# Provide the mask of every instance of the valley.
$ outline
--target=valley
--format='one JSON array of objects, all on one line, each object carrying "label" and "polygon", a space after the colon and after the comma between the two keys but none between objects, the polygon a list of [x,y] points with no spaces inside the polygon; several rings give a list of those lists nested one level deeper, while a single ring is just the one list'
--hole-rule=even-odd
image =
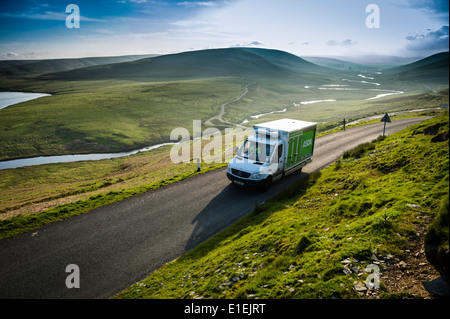
[{"label": "valley", "polygon": [[[222,129],[236,125],[246,126],[283,117],[294,118],[318,122],[318,135],[324,135],[327,130],[340,127],[345,119],[347,123],[370,116],[380,114],[422,109],[424,115],[432,114],[439,105],[448,103],[448,78],[422,73],[428,61],[412,64],[420,68],[419,73],[424,75],[419,83],[399,81],[400,74],[414,74],[415,68],[404,66],[399,70],[382,70],[378,67],[352,65],[352,71],[336,70],[314,64],[282,51],[254,49],[220,49],[144,58],[130,61],[76,68],[73,61],[63,66],[67,69],[55,73],[53,68],[42,68],[26,78],[7,68],[1,72],[9,75],[1,78],[0,89],[7,91],[45,92],[51,95],[9,106],[0,111],[0,184],[1,194],[0,203],[1,219],[43,211],[89,198],[108,194],[106,202],[121,199],[122,189],[137,193],[191,176],[197,164],[176,165],[170,162],[169,154],[170,132],[177,127],[192,129],[192,120],[202,120],[203,128],[214,127]],[[448,52],[429,58],[431,64],[448,61]],[[225,165],[202,163],[202,172]],[[53,162],[66,162],[10,169],[15,167]],[[164,79],[158,78],[165,69]]]},{"label": "valley", "polygon": [[[353,66],[352,70],[338,70],[314,64],[294,55],[278,50],[238,48],[186,52],[163,56],[136,58],[131,61],[124,62],[119,59],[113,63],[79,67],[74,67],[74,60],[55,73],[54,61],[40,62],[27,77],[16,70],[18,66],[11,62],[0,71],[5,75],[0,82],[0,91],[44,92],[52,95],[35,100],[21,103],[1,110],[0,125],[0,160],[42,156],[96,153],[113,153],[130,151],[148,146],[170,142],[170,131],[176,127],[191,127],[192,120],[200,120],[207,125],[215,124],[220,130],[232,123],[249,125],[282,117],[292,117],[321,123],[355,119],[372,114],[418,108],[417,105],[397,103],[398,98],[407,98],[429,93],[434,106],[445,103],[448,80],[441,71],[436,74],[425,71],[428,64],[432,69],[439,65],[448,63],[448,53],[444,53],[408,67],[384,70],[371,66]],[[24,66],[36,65],[29,63],[25,64],[15,63]],[[420,78],[419,82],[409,80]]]},{"label": "valley", "polygon": [[[371,138],[378,134],[379,114],[389,113],[396,123],[420,123],[424,118],[414,119],[410,117],[433,117],[441,114],[440,105],[448,103],[448,74],[438,66],[448,64],[448,52],[396,69],[352,65],[352,70],[337,70],[317,65],[282,51],[236,48],[189,52],[74,68],[72,62],[55,72],[55,67],[34,71],[25,76],[15,69],[20,62],[1,70],[0,90],[4,91],[46,93],[50,95],[8,106],[0,111],[0,167],[12,160],[32,160],[46,156],[68,156],[68,162],[0,169],[0,238],[6,239],[33,230],[20,237],[33,240],[45,233],[48,224],[69,219],[65,225],[69,227],[79,219],[70,217],[99,218],[97,243],[119,243],[127,245],[116,232],[117,219],[113,218],[111,224],[112,242],[103,238],[104,225],[101,210],[109,216],[113,207],[119,207],[115,213],[125,220],[119,227],[129,226],[130,215],[121,212],[128,211],[148,217],[148,207],[143,203],[139,213],[128,203],[164,192],[170,192],[190,183],[200,183],[203,187],[197,187],[202,201],[192,201],[192,221],[176,224],[188,233],[188,243],[169,258],[165,246],[158,251],[169,261],[207,239],[213,233],[204,231],[205,212],[215,212],[222,193],[230,195],[230,185],[223,177],[223,163],[202,163],[198,172],[196,163],[174,164],[170,158],[170,132],[177,127],[192,128],[192,120],[202,120],[202,128],[216,127],[222,130],[236,125],[246,126],[283,117],[318,122],[318,138],[327,142],[317,146],[337,148],[332,155],[323,148],[311,167],[318,171],[341,156],[339,145],[342,121],[358,126],[373,118],[372,125],[355,129],[362,137],[371,126]],[[228,297],[285,297],[305,298],[318,297],[300,283],[308,277],[301,273],[297,284],[284,280],[283,288],[267,290],[266,278],[271,286],[278,275],[266,277],[262,271],[254,285],[244,286],[213,282],[220,289],[225,288]],[[239,231],[238,237],[247,238],[241,229],[256,216],[271,218],[266,207],[276,206],[276,210],[287,209],[295,202],[289,195],[297,184],[289,188],[292,178],[277,185],[276,193],[287,187],[277,198],[285,198],[280,205],[271,203],[264,205],[250,201],[245,209],[235,208],[230,210],[240,218],[255,209],[247,218],[183,257],[181,261],[202,252],[224,234],[231,240],[237,227]],[[184,297],[193,296],[187,287],[169,294],[161,287],[150,292],[133,287],[119,296],[125,298],[157,296]],[[256,250],[259,259],[262,249],[269,253],[270,260],[260,259],[261,263],[271,264],[268,270],[292,269],[290,256],[270,256],[273,252],[272,246]],[[327,287],[327,296],[355,298],[351,282],[346,280],[338,287]],[[185,206],[164,208],[171,200],[155,197],[159,204],[151,206],[163,214],[185,212]],[[333,275],[345,252],[335,246],[333,269],[323,268],[320,273],[327,278],[343,278]],[[100,294],[97,290],[101,285],[94,285],[85,293],[106,297],[118,292],[116,282],[101,281],[107,285],[107,293]],[[352,165],[340,161],[323,174],[351,175]],[[336,190],[316,191],[307,199],[312,202],[316,193],[324,198],[347,191],[346,187]],[[323,205],[335,211],[346,205],[334,195],[334,200]],[[168,239],[164,218],[156,218],[164,224],[150,233],[162,233],[163,242]],[[359,242],[355,254],[367,255],[373,248]],[[208,283],[200,295],[220,297],[216,287],[209,291]],[[362,142],[346,134],[346,150]],[[232,222],[226,214],[221,214],[221,223],[214,233]],[[293,242],[277,241],[278,248],[294,249]],[[136,258],[136,272],[142,277],[148,273]],[[382,248],[394,254],[400,246],[393,242]],[[270,226],[274,233],[281,230],[285,239],[289,234],[275,224]],[[145,285],[152,286],[152,280],[164,273],[164,269],[154,274]],[[142,229],[154,223],[141,223],[139,218],[134,220]],[[307,233],[302,222],[298,229],[298,236]],[[113,255],[117,244],[102,250]],[[323,280],[312,281],[319,293]],[[42,293],[39,286],[35,291],[24,289],[20,293]],[[222,208],[228,211],[231,200],[222,201]],[[178,195],[191,198],[191,191],[183,190]],[[234,199],[238,194],[244,198],[246,193],[236,190],[231,194]],[[56,290],[47,281],[49,294],[57,294]],[[345,233],[346,238],[360,236],[356,232]],[[262,200],[268,195],[249,192]],[[122,288],[132,283],[127,275]],[[379,149],[389,149],[389,139]],[[107,157],[93,161],[92,155]],[[153,269],[162,266],[159,258]],[[343,209],[344,214],[351,214],[352,209]],[[320,176],[320,172],[311,174],[313,179]],[[198,204],[205,205],[205,210],[198,209]],[[79,157],[90,160],[71,161]],[[210,185],[201,180],[214,180]],[[428,206],[437,206],[434,199]],[[44,270],[37,275],[45,278]],[[82,214],[96,210],[97,214]],[[339,183],[329,182],[332,188]],[[325,228],[325,220],[318,221]],[[95,231],[86,231],[88,237]],[[143,258],[139,252],[134,257]]]}]

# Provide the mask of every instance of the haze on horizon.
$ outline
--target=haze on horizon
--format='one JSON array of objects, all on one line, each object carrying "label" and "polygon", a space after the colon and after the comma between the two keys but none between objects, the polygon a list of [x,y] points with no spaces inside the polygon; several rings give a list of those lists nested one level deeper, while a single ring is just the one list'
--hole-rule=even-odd
[{"label": "haze on horizon", "polygon": [[[245,46],[283,50],[299,56],[326,56],[355,57],[369,55],[389,55],[403,57],[424,57],[440,52],[449,50],[449,5],[447,0],[400,0],[395,2],[387,0],[348,0],[344,1],[322,0],[317,1],[295,0],[211,0],[197,1],[175,0],[102,0],[98,1],[72,0],[65,2],[54,0],[40,1],[26,0],[0,2],[0,60],[67,58],[145,54],[164,54],[204,49]],[[71,12],[66,13],[66,5],[76,4],[80,11],[80,27],[68,28],[66,21]],[[379,10],[379,25],[375,27],[366,21],[376,12],[367,10],[369,5],[375,5]]]}]

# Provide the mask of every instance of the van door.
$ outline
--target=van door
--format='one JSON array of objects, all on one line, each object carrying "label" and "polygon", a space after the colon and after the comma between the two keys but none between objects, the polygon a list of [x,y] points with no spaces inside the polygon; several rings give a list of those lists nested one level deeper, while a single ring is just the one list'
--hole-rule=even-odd
[{"label": "van door", "polygon": [[280,178],[284,175],[281,174],[284,172],[284,155],[283,150],[284,152],[283,144],[278,144],[274,150],[271,160],[270,165],[272,172],[272,174],[274,178],[279,176]]},{"label": "van door", "polygon": [[301,152],[303,139],[303,135],[299,135],[297,139],[297,145],[295,156],[295,160],[294,164],[298,164],[300,162],[301,158]]},{"label": "van door", "polygon": [[294,133],[294,134],[290,136],[289,140],[288,153],[287,159],[286,168],[287,169],[297,163],[300,157],[300,154],[302,142],[302,132],[298,132],[300,133]]},{"label": "van door", "polygon": [[283,145],[284,144],[279,144],[277,148],[277,162],[278,164],[277,173],[282,173],[284,170],[284,155],[283,150],[284,152]]}]

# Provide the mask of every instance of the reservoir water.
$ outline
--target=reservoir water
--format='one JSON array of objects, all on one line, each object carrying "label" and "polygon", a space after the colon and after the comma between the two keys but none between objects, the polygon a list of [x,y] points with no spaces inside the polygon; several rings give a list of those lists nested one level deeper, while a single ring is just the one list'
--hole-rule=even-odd
[{"label": "reservoir water", "polygon": [[4,161],[0,161],[0,170],[5,169],[14,168],[37,165],[55,163],[61,163],[79,161],[99,160],[108,159],[132,155],[141,152],[152,150],[160,147],[166,145],[171,145],[175,143],[164,143],[151,146],[128,152],[114,153],[83,154],[71,155],[48,156],[44,156],[28,158],[12,160]]},{"label": "reservoir water", "polygon": [[0,92],[0,109],[2,109],[15,104],[47,96],[51,96],[51,94],[41,93],[35,93],[13,92]]}]

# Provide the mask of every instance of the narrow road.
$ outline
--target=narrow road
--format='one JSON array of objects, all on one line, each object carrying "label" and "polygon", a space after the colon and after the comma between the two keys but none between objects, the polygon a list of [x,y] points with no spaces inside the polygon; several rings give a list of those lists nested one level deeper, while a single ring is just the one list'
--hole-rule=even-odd
[{"label": "narrow road", "polygon": [[225,113],[225,107],[230,104],[238,101],[244,97],[248,92],[248,86],[247,84],[243,93],[235,99],[231,101],[226,102],[221,105],[219,114],[205,121],[205,124],[210,126],[215,125],[210,121],[217,120],[218,120],[223,123],[228,124],[235,126],[241,126],[241,125],[228,122],[227,122],[222,118]]},{"label": "narrow road", "polygon": [[[226,169],[220,169],[118,202],[63,221],[44,226],[37,230],[8,239],[0,240],[0,298],[108,298],[144,278],[159,267],[184,253],[252,211],[255,206],[269,199],[290,184],[304,177],[309,173],[322,169],[342,156],[344,152],[360,144],[374,139],[382,134],[383,122],[353,128],[317,139],[313,162],[307,165],[301,174],[288,176],[273,185],[269,192],[263,193],[256,190],[244,189],[231,184],[226,177]],[[70,264],[76,264],[80,271],[80,288],[66,288],[66,267]],[[402,130],[408,126],[421,122],[427,118],[400,119],[387,124],[386,135]]]}]

